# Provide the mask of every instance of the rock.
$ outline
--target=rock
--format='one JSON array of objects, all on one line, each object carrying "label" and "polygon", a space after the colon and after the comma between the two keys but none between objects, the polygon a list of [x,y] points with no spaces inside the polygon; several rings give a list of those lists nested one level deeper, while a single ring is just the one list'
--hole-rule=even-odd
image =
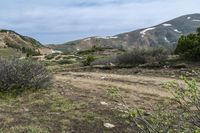
[{"label": "rock", "polygon": [[171,75],[171,78],[175,78],[176,76],[175,75]]},{"label": "rock", "polygon": [[112,67],[115,67],[116,65],[112,63],[108,64]]},{"label": "rock", "polygon": [[111,129],[109,128],[114,128],[116,126],[110,123],[104,123],[104,127]]},{"label": "rock", "polygon": [[24,108],[24,111],[27,112],[30,110],[28,108]]},{"label": "rock", "polygon": [[107,105],[109,104],[103,101],[99,103],[101,103],[101,105]]},{"label": "rock", "polygon": [[103,80],[107,77],[101,77],[101,80]]}]

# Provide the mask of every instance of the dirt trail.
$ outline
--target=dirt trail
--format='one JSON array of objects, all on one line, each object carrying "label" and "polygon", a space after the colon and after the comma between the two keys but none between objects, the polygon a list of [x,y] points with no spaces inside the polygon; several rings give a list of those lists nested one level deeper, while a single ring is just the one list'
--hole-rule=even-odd
[{"label": "dirt trail", "polygon": [[167,97],[171,96],[169,92],[163,87],[164,83],[175,80],[171,78],[155,77],[143,76],[131,75],[127,75],[109,74],[105,73],[85,72],[66,72],[64,73],[60,73],[55,75],[56,80],[59,81],[65,81],[72,85],[80,90],[79,93],[84,92],[86,92],[87,97],[89,97],[92,99],[105,100],[104,98],[106,91],[110,88],[115,86],[116,87],[120,88],[120,93],[125,99],[129,105],[146,107],[156,103],[156,102],[161,101],[166,97]]}]

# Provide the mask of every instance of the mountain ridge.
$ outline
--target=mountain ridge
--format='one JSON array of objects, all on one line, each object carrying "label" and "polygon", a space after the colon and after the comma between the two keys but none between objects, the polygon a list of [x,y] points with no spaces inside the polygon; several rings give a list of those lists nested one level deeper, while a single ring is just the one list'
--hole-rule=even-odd
[{"label": "mountain ridge", "polygon": [[200,27],[200,14],[198,13],[194,13],[196,14],[192,14],[181,16],[176,18],[151,27],[138,29],[133,31],[122,33],[112,36],[103,37],[99,37],[95,36],[77,40],[57,45],[48,45],[52,48],[57,50],[68,51],[76,51],[85,50],[89,49],[94,46],[112,48],[122,49],[126,50],[130,50],[134,48],[147,47],[163,47],[172,50],[174,50],[176,46],[178,39],[180,36],[195,32],[198,27]]}]

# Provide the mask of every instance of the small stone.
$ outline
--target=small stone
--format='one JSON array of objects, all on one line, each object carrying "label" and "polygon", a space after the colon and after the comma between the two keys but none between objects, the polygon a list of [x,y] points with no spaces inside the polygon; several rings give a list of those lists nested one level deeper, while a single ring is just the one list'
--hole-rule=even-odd
[{"label": "small stone", "polygon": [[24,111],[27,112],[30,110],[28,108],[24,108]]},{"label": "small stone", "polygon": [[171,78],[175,78],[177,76],[173,75],[172,74]]},{"label": "small stone", "polygon": [[104,78],[106,77],[101,77],[102,80],[106,79]]},{"label": "small stone", "polygon": [[101,105],[107,105],[109,104],[103,101],[99,103],[103,104]]},{"label": "small stone", "polygon": [[104,127],[111,129],[109,128],[114,128],[116,126],[110,123],[104,123]]},{"label": "small stone", "polygon": [[118,106],[123,106],[123,104],[119,103],[118,102]]}]

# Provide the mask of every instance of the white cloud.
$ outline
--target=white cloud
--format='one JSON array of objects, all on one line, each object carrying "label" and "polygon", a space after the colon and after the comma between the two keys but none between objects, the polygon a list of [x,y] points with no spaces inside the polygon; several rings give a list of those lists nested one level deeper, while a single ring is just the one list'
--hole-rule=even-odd
[{"label": "white cloud", "polygon": [[100,36],[112,35],[117,34],[123,32],[130,31],[139,28],[152,26],[161,22],[186,14],[200,12],[199,6],[200,2],[199,0],[164,0],[166,1],[160,0],[72,0],[74,1],[66,0],[58,0],[54,1],[44,0],[31,0],[27,1],[23,0],[16,0],[14,3],[13,0],[0,0],[0,17],[1,19],[0,28],[12,29],[23,34],[30,35],[36,38],[45,43],[61,43],[67,41],[89,36],[95,35]]}]

